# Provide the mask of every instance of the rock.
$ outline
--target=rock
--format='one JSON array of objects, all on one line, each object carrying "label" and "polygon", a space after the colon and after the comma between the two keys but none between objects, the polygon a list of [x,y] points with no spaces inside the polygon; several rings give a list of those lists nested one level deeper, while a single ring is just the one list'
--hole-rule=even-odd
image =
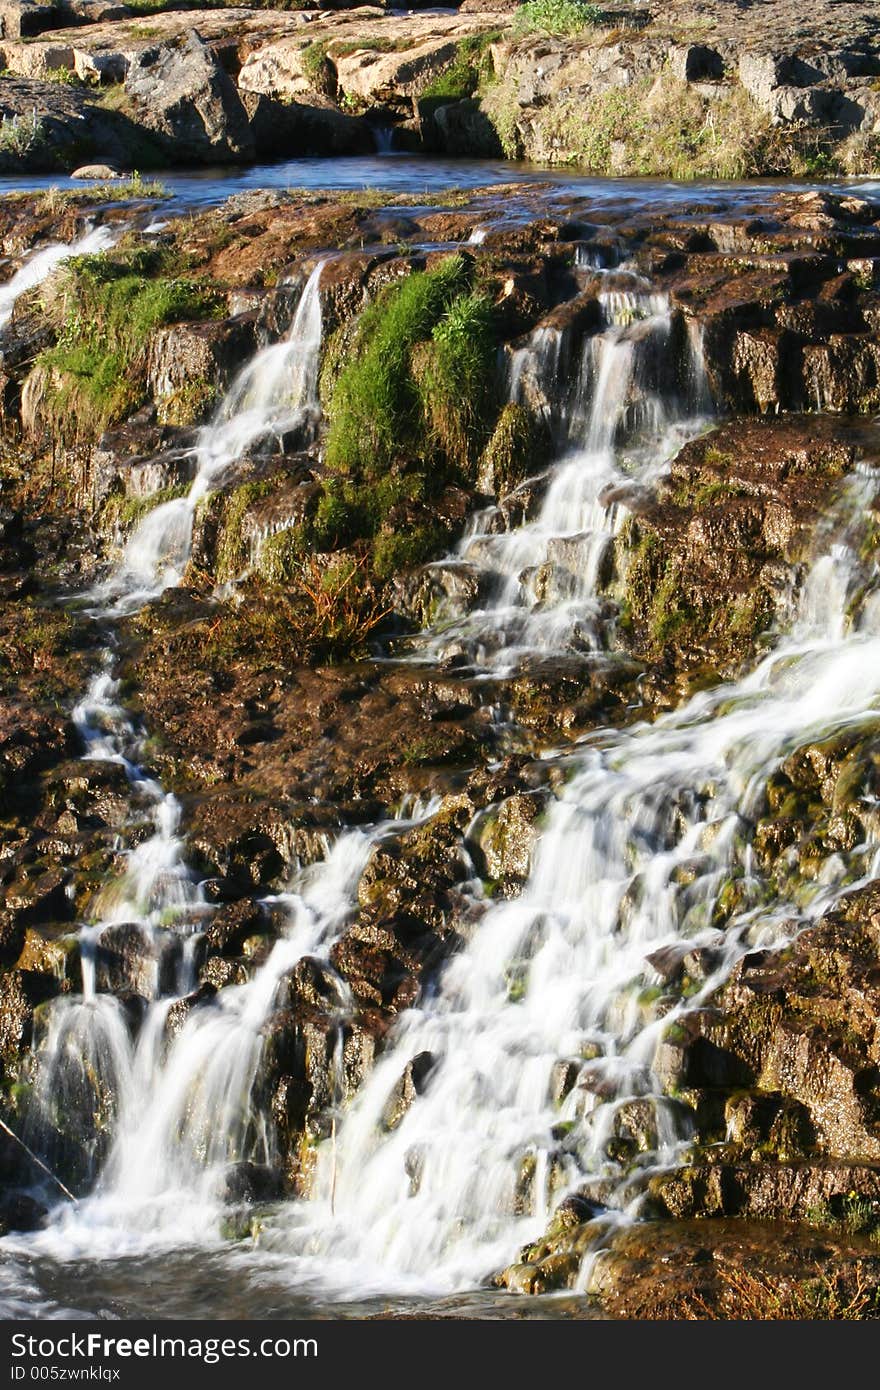
[{"label": "rock", "polygon": [[259,159],[274,160],[321,156],[372,153],[374,146],[372,133],[367,121],[339,111],[329,102],[325,105],[276,100],[264,94],[244,91],[241,96],[249,119],[256,155]]},{"label": "rock", "polygon": [[421,1095],[436,1064],[436,1058],[429,1052],[421,1052],[408,1062],[403,1073],[391,1091],[383,1111],[382,1123],[387,1131],[395,1130],[417,1097]]},{"label": "rock", "polygon": [[18,40],[28,38],[55,27],[57,23],[57,12],[54,5],[33,3],[28,0],[4,0],[0,7],[0,36],[5,40]]},{"label": "rock", "polygon": [[[258,47],[246,57],[239,74],[238,83],[240,92],[259,94],[277,101],[295,101],[305,98],[313,99],[317,88],[303,58],[309,47],[309,42],[298,36],[292,36]],[[327,86],[332,89],[333,81],[328,69]],[[322,90],[325,84],[321,83],[317,89]]]},{"label": "rock", "polygon": [[224,1200],[230,1204],[251,1204],[276,1200],[283,1195],[284,1185],[282,1175],[275,1169],[265,1164],[260,1164],[248,1161],[241,1161],[229,1166],[226,1172],[224,1182]]},{"label": "rock", "polygon": [[541,799],[533,795],[516,795],[501,802],[500,807],[489,812],[479,826],[475,838],[487,876],[498,881],[524,883],[529,876],[532,858],[539,832],[536,822],[542,809]]},{"label": "rock", "polygon": [[126,92],[134,104],[140,121],[153,132],[176,161],[201,163],[245,161],[254,157],[254,147],[246,113],[234,85],[210,49],[194,30],[177,48],[165,47],[140,53],[129,69],[125,84]]},{"label": "rock", "polygon": [[111,181],[121,179],[125,176],[114,167],[107,164],[87,164],[73,170],[69,176],[73,179]]},{"label": "rock", "polygon": [[669,59],[670,67],[676,76],[688,82],[716,81],[724,77],[724,59],[715,49],[700,44],[689,44],[674,47],[670,50]]}]

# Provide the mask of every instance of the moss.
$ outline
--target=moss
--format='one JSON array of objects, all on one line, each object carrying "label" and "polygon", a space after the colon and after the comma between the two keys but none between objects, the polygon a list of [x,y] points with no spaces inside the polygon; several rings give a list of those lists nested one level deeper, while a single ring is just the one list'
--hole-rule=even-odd
[{"label": "moss", "polygon": [[170,486],[148,495],[127,497],[120,493],[115,493],[107,500],[100,514],[99,525],[102,529],[112,531],[120,530],[124,535],[133,530],[143,517],[160,505],[184,496],[189,492],[189,485],[184,483]]},{"label": "moss", "polygon": [[352,348],[352,360],[341,370],[328,405],[327,465],[339,473],[374,481],[403,459],[424,465],[446,465],[444,472],[471,469],[488,435],[494,384],[494,352],[490,303],[470,289],[471,262],[456,254],[429,271],[416,273],[386,291],[362,316]]},{"label": "moss", "polygon": [[146,388],[146,356],[150,335],[159,325],[212,315],[219,308],[219,300],[208,287],[174,275],[171,254],[157,249],[132,246],[115,252],[82,257],[67,263],[62,273],[60,293],[45,305],[60,327],[57,345],[43,352],[38,360],[50,383],[46,401],[46,414],[60,437],[68,442],[97,437],[106,427],[130,414],[144,399]]},{"label": "moss", "polygon": [[396,574],[424,563],[439,551],[448,537],[448,531],[444,527],[426,525],[406,534],[381,534],[374,539],[372,547],[372,570],[380,580],[390,579]]},{"label": "moss", "polygon": [[433,78],[420,92],[420,100],[438,102],[460,100],[473,96],[481,85],[492,76],[492,64],[489,51],[490,45],[501,37],[501,31],[497,30],[477,35],[469,35],[459,41],[453,62]]},{"label": "moss", "polygon": [[541,430],[532,413],[522,404],[507,403],[503,408],[480,461],[478,472],[478,482],[485,491],[501,497],[513,490],[534,470],[537,462],[535,455],[542,442]]},{"label": "moss", "polygon": [[221,513],[215,543],[215,576],[218,581],[225,582],[237,578],[248,566],[250,559],[250,547],[243,534],[243,523],[245,517],[254,504],[271,494],[277,486],[278,479],[267,479],[247,482],[224,494],[219,494],[218,507]]},{"label": "moss", "polygon": [[300,562],[310,549],[310,538],[309,529],[303,525],[285,529],[267,538],[260,547],[256,565],[257,572],[266,582],[276,585],[288,585],[294,582]]},{"label": "moss", "polygon": [[217,383],[205,379],[191,379],[180,390],[161,400],[157,412],[159,422],[164,425],[187,427],[203,423],[210,414],[217,402],[218,396]]}]

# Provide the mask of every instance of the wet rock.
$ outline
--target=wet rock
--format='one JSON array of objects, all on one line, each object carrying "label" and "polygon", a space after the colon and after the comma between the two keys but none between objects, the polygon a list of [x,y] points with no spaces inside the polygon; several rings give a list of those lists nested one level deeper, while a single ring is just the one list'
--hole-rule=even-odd
[{"label": "wet rock", "polygon": [[346,1001],[344,986],[337,975],[322,962],[314,957],[305,956],[280,980],[278,999],[291,1009],[315,1009],[331,1012],[345,1006]]},{"label": "wet rock", "polygon": [[252,1204],[276,1200],[283,1195],[284,1188],[283,1177],[277,1170],[267,1165],[248,1161],[241,1161],[230,1166],[226,1172],[224,1182],[224,1200],[230,1204]]},{"label": "wet rock", "polygon": [[260,903],[253,899],[244,898],[224,905],[215,913],[205,934],[205,940],[208,950],[229,957],[239,955],[245,941],[252,936],[265,934],[269,925],[269,919]]},{"label": "wet rock", "polygon": [[189,425],[202,422],[242,364],[254,352],[254,323],[249,315],[226,321],[178,324],[157,330],[151,338],[147,366],[148,387],[156,405],[160,424]]},{"label": "wet rock", "polygon": [[791,611],[791,568],[807,553],[813,531],[842,472],[854,465],[864,438],[857,429],[839,430],[829,421],[792,417],[785,421],[738,421],[686,446],[671,467],[670,480],[654,504],[640,505],[617,553],[615,567],[626,574],[626,617],[620,635],[630,651],[687,664],[711,663],[723,672],[732,674],[755,649],[761,634],[774,619],[785,621]]},{"label": "wet rock", "polygon": [[199,988],[183,998],[176,999],[168,1010],[165,1021],[165,1035],[169,1042],[177,1038],[194,1010],[210,1004],[216,997],[218,986],[203,978]]},{"label": "wet rock", "polygon": [[385,1129],[389,1131],[396,1129],[413,1103],[423,1092],[436,1063],[435,1057],[429,1052],[421,1052],[408,1062],[400,1078],[395,1084],[389,1096],[382,1114],[382,1123]]},{"label": "wet rock", "polygon": [[31,1232],[44,1228],[48,1220],[48,1209],[43,1203],[24,1193],[5,1193],[0,1203],[0,1231],[4,1235],[14,1232]]},{"label": "wet rock", "polygon": [[32,1035],[35,1008],[52,998],[58,993],[58,982],[44,975],[30,971],[14,969],[0,973],[0,1056],[9,1067],[14,1067],[23,1051],[29,1046]]},{"label": "wet rock", "polygon": [[532,858],[539,834],[543,799],[539,794],[513,796],[502,801],[499,808],[490,812],[480,827],[477,840],[489,876],[499,880],[526,880],[530,874]]},{"label": "wet rock", "polygon": [[234,85],[210,49],[194,29],[178,48],[166,47],[141,52],[131,64],[126,79],[126,92],[134,103],[140,120],[176,160],[203,163],[247,160],[253,157],[254,147],[247,116]]},{"label": "wet rock", "polygon": [[135,922],[109,926],[102,932],[95,948],[95,981],[97,990],[113,993],[131,992],[149,999],[159,994],[173,993],[178,967],[182,958],[183,942],[179,933],[163,929],[146,929]]},{"label": "wet rock", "polygon": [[831,1287],[844,1306],[866,1279],[871,1287],[878,1274],[876,1250],[867,1239],[817,1233],[795,1225],[719,1219],[699,1222],[662,1222],[631,1225],[604,1235],[605,1250],[592,1267],[588,1292],[599,1301],[605,1316],[629,1319],[736,1318],[762,1316],[802,1318],[818,1315],[815,1279],[817,1266],[832,1271]]},{"label": "wet rock", "polygon": [[15,964],[18,960],[25,943],[26,926],[19,913],[7,908],[0,911],[0,965],[5,967]]},{"label": "wet rock", "polygon": [[774,1220],[782,1214],[790,1221],[807,1221],[811,1214],[838,1196],[856,1193],[873,1202],[880,1198],[880,1181],[874,1168],[849,1165],[788,1165],[767,1162],[747,1165],[708,1164],[682,1170],[675,1174],[651,1179],[650,1194],[661,1211],[682,1220],[698,1217],[740,1216],[752,1220]]}]

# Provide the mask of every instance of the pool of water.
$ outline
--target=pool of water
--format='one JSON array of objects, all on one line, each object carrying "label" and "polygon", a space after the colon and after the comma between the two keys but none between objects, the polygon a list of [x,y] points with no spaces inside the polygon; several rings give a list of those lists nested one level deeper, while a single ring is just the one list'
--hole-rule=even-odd
[{"label": "pool of water", "polygon": [[2,1249],[0,1256],[0,1319],[58,1318],[167,1319],[172,1308],[174,1318],[192,1320],[257,1320],[344,1319],[417,1317],[483,1319],[592,1319],[601,1315],[586,1297],[570,1294],[526,1297],[495,1290],[479,1290],[432,1298],[400,1295],[351,1297],[343,1300],[318,1286],[310,1288],[292,1280],[290,1262],[266,1254],[249,1244],[239,1247],[183,1249],[99,1260],[87,1257],[62,1261]]},{"label": "pool of water", "polygon": [[[815,184],[768,180],[734,183],[701,182],[693,183],[629,178],[606,179],[580,174],[576,170],[494,160],[474,160],[392,153],[372,156],[303,158],[242,168],[219,167],[156,175],[174,200],[165,205],[192,209],[214,205],[234,194],[268,189],[283,190],[303,189],[337,191],[380,190],[410,196],[424,195],[428,203],[446,189],[466,190],[501,184],[545,184],[557,193],[587,196],[600,203],[669,208],[719,198],[728,206],[755,197],[755,192],[816,187],[850,187],[880,196],[879,182]],[[83,189],[89,185],[57,174],[0,178],[0,194],[56,188]]]}]

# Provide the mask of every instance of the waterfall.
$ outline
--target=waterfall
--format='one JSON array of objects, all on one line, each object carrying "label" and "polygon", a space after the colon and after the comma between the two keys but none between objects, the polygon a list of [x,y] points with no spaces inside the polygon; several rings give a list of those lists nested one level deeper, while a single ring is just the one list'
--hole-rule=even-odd
[{"label": "waterfall", "polygon": [[[845,884],[880,871],[877,847],[869,843],[827,865],[795,902],[769,898],[754,861],[749,830],[768,778],[790,752],[807,741],[872,719],[880,693],[880,588],[858,559],[858,532],[878,475],[869,467],[851,476],[820,537],[792,631],[745,678],[702,692],[652,723],[595,731],[565,757],[566,779],[548,808],[529,881],[518,899],[494,899],[472,884],[474,921],[467,941],[418,1004],[398,1017],[376,1066],[340,1120],[334,1143],[318,1146],[310,1195],[268,1216],[259,1247],[303,1287],[328,1286],[341,1298],[390,1291],[445,1291],[475,1286],[539,1234],[561,1197],[593,1180],[619,1221],[637,1216],[645,1176],[675,1159],[688,1137],[687,1111],[660,1093],[652,1068],[657,1043],[671,1021],[706,998],[748,948],[778,945],[831,905]],[[91,961],[108,926],[133,922],[160,942],[169,903],[185,940],[196,940],[200,901],[180,856],[175,805],[136,769],[137,741],[104,674],[76,715],[89,755],[123,761],[136,799],[149,809],[154,833],[128,855],[128,872],[82,936],[85,994],[53,1003],[42,1051],[41,1104],[56,1092],[82,1108],[96,1099],[70,1078],[107,1073],[117,1097],[94,1191],[78,1208],[57,1210],[50,1228],[24,1244],[58,1254],[142,1249],[145,1242],[203,1243],[215,1233],[228,1163],[272,1159],[272,1137],[253,1100],[268,1021],[290,970],[306,955],[325,962],[355,908],[357,885],[373,847],[401,824],[349,831],[277,901],[287,914],[287,929],[249,980],[188,1011],[172,1036],[168,1012],[195,984],[190,954],[171,989],[155,987],[134,1038],[116,997],[96,991]],[[607,643],[606,620],[599,602],[604,555],[626,511],[622,497],[656,482],[683,441],[705,427],[708,402],[698,334],[687,332],[683,370],[668,303],[646,285],[601,293],[602,330],[588,338],[564,396],[563,444],[534,513],[516,529],[502,530],[496,510],[480,517],[449,563],[471,567],[490,579],[491,598],[479,610],[449,616],[413,644],[413,661],[435,661],[457,650],[477,676],[507,674],[542,656],[595,657]],[[193,509],[257,437],[313,406],[321,325],[315,268],[288,340],[260,354],[237,382],[199,445],[199,471],[188,499],[158,509],[135,536],[109,599],[121,610],[179,578],[188,553]],[[561,359],[560,335],[543,328],[510,357],[510,400],[552,399]],[[713,965],[699,993],[660,1015],[649,956],[663,949],[710,949]],[[636,1100],[653,1114],[653,1141],[629,1173],[616,1162],[610,1141],[625,1107]],[[392,1130],[384,1121],[390,1096],[415,1058],[425,1069],[418,1095]],[[723,909],[724,890],[736,883],[736,909]],[[351,1002],[340,979],[340,1020]]]},{"label": "waterfall", "polygon": [[[841,863],[814,885],[812,902],[763,904],[745,832],[768,775],[803,741],[863,722],[880,694],[880,625],[866,603],[851,630],[845,616],[863,579],[846,528],[869,502],[875,483],[858,477],[849,486],[831,543],[809,573],[793,633],[745,679],[696,696],[675,713],[626,731],[598,731],[573,760],[574,774],[549,812],[529,884],[520,899],[490,902],[468,946],[447,964],[436,990],[397,1022],[393,1041],[344,1119],[335,1156],[321,1155],[313,1202],[294,1206],[266,1241],[297,1259],[302,1280],[328,1270],[344,1290],[449,1290],[475,1284],[541,1232],[552,1205],[587,1178],[603,1179],[604,1201],[626,1210],[639,1191],[632,1176],[617,1168],[605,1149],[616,1114],[635,1097],[654,1107],[656,1139],[643,1171],[669,1162],[688,1133],[685,1110],[659,1094],[650,1069],[659,1036],[683,1009],[698,1006],[747,948],[788,939],[792,921],[810,920],[826,909],[847,878]],[[660,1018],[650,1011],[651,952],[675,946],[711,946],[718,962],[698,995]],[[433,1063],[423,1090],[391,1135],[380,1122],[391,1091],[413,1058],[428,1055]],[[731,877],[741,886],[741,904],[722,933],[712,926],[712,912]],[[866,846],[851,872],[876,873],[877,848]],[[561,1106],[554,1099],[560,1067],[575,1077]]]},{"label": "waterfall", "polygon": [[194,517],[199,502],[230,480],[236,464],[262,439],[272,436],[278,438],[293,430],[313,433],[319,416],[318,387],[322,324],[319,288],[324,262],[317,263],[306,282],[287,337],[260,350],[235,379],[209,424],[202,429],[196,446],[196,474],[187,495],[158,505],[146,515],[130,537],[117,570],[91,593],[100,610],[120,614],[134,611],[166,589],[181,582],[190,554]]},{"label": "waterfall", "polygon": [[126,852],[123,876],[105,886],[92,908],[93,921],[79,931],[79,950],[82,979],[82,996],[62,996],[49,1007],[45,1035],[39,1043],[39,1065],[28,1127],[50,1150],[59,1115],[64,1117],[63,1129],[89,1134],[90,1159],[79,1177],[93,1176],[95,1155],[102,1156],[99,1129],[106,1135],[141,1102],[132,1081],[135,1060],[130,1023],[124,1001],[98,988],[97,961],[106,931],[118,925],[140,960],[139,984],[152,998],[160,995],[162,980],[170,973],[182,994],[194,987],[191,946],[204,900],[184,861],[182,841],[178,835],[180,808],[176,798],[143,772],[134,760],[141,753],[139,737],[118,702],[118,683],[109,675],[109,653],[103,670],[94,677],[85,696],[73,711],[73,720],[85,749],[85,759],[120,764],[127,776],[134,805],[141,808],[151,831]]},{"label": "waterfall", "polygon": [[371,127],[376,154],[380,156],[386,156],[394,152],[395,142],[395,131],[393,126],[376,124]]},{"label": "waterfall", "polygon": [[[553,466],[537,516],[512,530],[499,529],[497,509],[482,513],[454,559],[481,575],[481,591],[491,593],[490,603],[461,617],[453,611],[441,611],[442,623],[412,645],[418,659],[432,662],[463,653],[474,668],[508,675],[536,657],[566,653],[594,653],[602,644],[603,619],[599,595],[602,566],[610,544],[626,513],[618,499],[624,488],[654,483],[686,439],[706,427],[708,402],[698,366],[689,367],[684,391],[679,387],[676,357],[670,350],[672,318],[667,299],[638,285],[637,289],[612,291],[598,296],[605,328],[586,339],[569,394],[564,389],[562,332],[543,326],[511,354],[508,365],[508,399],[562,417],[551,421],[567,443],[560,461]],[[687,349],[699,362],[699,344],[688,341]]]},{"label": "waterfall", "polygon": [[30,254],[24,263],[8,282],[0,286],[0,332],[5,329],[11,320],[16,301],[24,293],[37,287],[45,281],[55,268],[68,259],[97,253],[109,249],[118,239],[120,232],[110,227],[102,226],[90,230],[73,243],[52,243]]}]

